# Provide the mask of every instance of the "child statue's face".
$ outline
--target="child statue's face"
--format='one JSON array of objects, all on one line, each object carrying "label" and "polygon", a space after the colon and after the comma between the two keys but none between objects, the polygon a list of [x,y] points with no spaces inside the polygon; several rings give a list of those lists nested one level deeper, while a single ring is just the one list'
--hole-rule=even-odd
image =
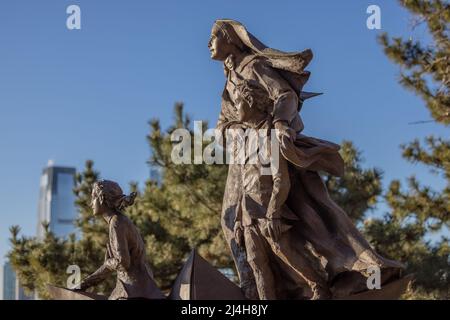
[{"label": "child statue's face", "polygon": [[92,194],[91,199],[92,197],[91,203],[91,207],[93,211],[93,215],[95,216],[100,215],[103,213],[103,207],[97,194],[93,191]]}]

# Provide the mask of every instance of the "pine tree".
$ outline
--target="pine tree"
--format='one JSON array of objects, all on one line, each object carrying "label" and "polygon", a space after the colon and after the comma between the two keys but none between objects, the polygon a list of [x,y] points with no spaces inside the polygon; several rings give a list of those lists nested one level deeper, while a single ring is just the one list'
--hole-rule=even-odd
[{"label": "pine tree", "polygon": [[[433,173],[445,179],[446,185],[443,190],[435,191],[432,187],[424,186],[413,176],[408,180],[408,187],[404,188],[398,180],[392,181],[385,196],[387,203],[392,210],[383,218],[366,222],[366,234],[379,252],[393,258],[407,262],[407,271],[415,273],[415,285],[407,298],[449,298],[450,278],[449,255],[450,251],[448,239],[444,237],[434,245],[429,240],[430,235],[449,227],[450,203],[450,140],[446,137],[428,136],[423,144],[417,139],[410,143],[402,145],[403,157],[409,162],[428,166]],[[422,98],[434,121],[448,127],[450,123],[450,98],[449,94],[450,76],[450,44],[449,39],[450,5],[448,1],[434,0],[404,0],[399,3],[411,12],[417,23],[425,23],[431,35],[431,43],[399,38],[390,39],[387,34],[383,34],[379,39],[387,56],[401,67],[400,83],[406,88],[412,91]]]},{"label": "pine tree", "polygon": [[[80,213],[80,217],[76,224],[82,233],[82,239],[76,239],[75,234],[71,234],[67,239],[57,238],[48,228],[48,224],[44,225],[46,230],[44,239],[40,241],[33,237],[19,237],[20,228],[16,226],[10,227],[12,249],[7,255],[16,272],[22,286],[28,293],[36,291],[41,299],[49,298],[46,288],[47,283],[65,287],[68,276],[67,269],[70,265],[76,265],[81,267],[82,276],[92,273],[102,264],[104,257],[104,244],[107,238],[107,232],[106,225],[94,220],[90,208],[92,185],[97,179],[99,174],[93,170],[93,161],[87,161],[85,171],[76,175],[76,186],[73,191],[77,197],[76,204]],[[108,292],[113,288],[114,280],[110,279],[97,288],[98,292]]]},{"label": "pine tree", "polygon": [[[155,271],[155,276],[163,288],[169,287],[180,269],[183,261],[194,247],[199,253],[218,268],[232,268],[232,261],[222,234],[220,223],[221,206],[227,171],[227,167],[223,165],[187,164],[174,164],[171,159],[173,143],[171,139],[171,133],[177,129],[188,129],[192,138],[193,134],[189,117],[183,113],[183,106],[180,102],[175,107],[175,118],[174,125],[163,134],[158,120],[150,121],[150,134],[146,137],[152,152],[152,156],[148,163],[153,167],[159,168],[161,175],[160,183],[149,180],[135,208],[135,214],[146,227],[143,231]],[[203,129],[207,128],[207,124],[203,123]],[[193,150],[191,154],[193,160]]]},{"label": "pine tree", "polygon": [[[175,165],[171,160],[172,147],[171,134],[175,129],[186,128],[193,134],[189,117],[183,113],[183,105],[179,103],[175,106],[175,123],[167,131],[162,131],[158,120],[150,121],[150,132],[147,137],[152,156],[148,161],[149,165],[160,172],[160,180],[147,179],[143,188],[139,190],[134,182],[130,188],[138,193],[135,205],[129,208],[126,212],[138,228],[145,241],[148,257],[158,285],[164,290],[168,290],[192,248],[197,248],[200,254],[218,268],[234,268],[229,250],[223,238],[220,221],[223,192],[227,173],[227,165],[195,165],[191,164]],[[12,227],[12,249],[9,254],[12,263],[24,288],[30,290],[37,290],[41,298],[48,298],[45,287],[48,283],[66,287],[66,270],[69,265],[80,265],[83,277],[92,272],[103,263],[107,233],[106,224],[100,219],[94,218],[90,207],[92,184],[100,178],[100,174],[95,169],[92,161],[87,161],[84,171],[76,175],[76,185],[74,190],[80,215],[77,225],[82,233],[81,239],[58,239],[49,231],[41,243],[33,237],[19,237],[19,227]],[[350,142],[344,142],[342,152],[346,167],[346,174],[343,178],[325,177],[331,196],[347,210],[355,221],[361,221],[368,209],[372,208],[380,191],[380,183],[381,173],[375,169],[363,169],[361,154]],[[105,283],[93,289],[96,292],[109,293],[115,283],[112,277]],[[361,188],[359,184],[364,184],[366,188]]]},{"label": "pine tree", "polygon": [[342,141],[340,153],[344,160],[344,175],[339,178],[328,175],[324,177],[327,188],[334,201],[347,213],[354,223],[358,224],[364,221],[368,212],[374,209],[379,197],[382,192],[381,181],[382,175],[382,171],[377,168],[364,169],[361,165],[363,163],[362,152],[355,147],[351,141]]},{"label": "pine tree", "polygon": [[[231,268],[233,264],[221,231],[220,216],[223,191],[227,172],[226,165],[174,165],[171,161],[172,146],[171,133],[178,128],[189,129],[191,133],[189,117],[183,114],[183,105],[179,102],[175,107],[175,124],[163,133],[157,120],[150,121],[150,133],[147,138],[152,152],[152,158],[147,162],[153,167],[159,167],[161,174],[161,181],[147,179],[144,189],[140,191],[135,183],[131,185],[132,190],[139,192],[135,204],[125,212],[137,226],[146,243],[148,256],[159,286],[164,290],[169,289],[183,263],[193,248],[218,268]],[[11,238],[12,250],[7,254],[24,288],[29,292],[36,290],[41,298],[47,298],[46,285],[50,283],[55,285],[66,286],[66,270],[69,265],[80,265],[84,277],[97,269],[103,262],[107,240],[107,227],[103,220],[94,217],[90,206],[93,183],[99,179],[100,175],[93,167],[93,161],[87,161],[84,171],[76,174],[76,184],[74,191],[80,216],[76,224],[83,236],[79,240],[72,236],[68,239],[59,239],[47,230],[44,241],[39,241],[34,237],[19,237],[20,228],[16,226],[11,228]],[[114,282],[112,278],[95,288],[95,292],[108,292],[113,288]]]}]

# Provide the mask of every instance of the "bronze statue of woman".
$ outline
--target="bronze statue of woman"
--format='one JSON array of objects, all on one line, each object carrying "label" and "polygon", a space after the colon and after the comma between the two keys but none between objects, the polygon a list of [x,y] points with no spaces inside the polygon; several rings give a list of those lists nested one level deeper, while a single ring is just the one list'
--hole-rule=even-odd
[{"label": "bronze statue of woman", "polygon": [[[230,164],[223,202],[222,215],[222,227],[236,264],[244,294],[251,299],[312,298],[316,299],[344,297],[367,289],[366,280],[374,268],[380,268],[382,285],[399,277],[403,268],[402,264],[385,258],[376,253],[353,224],[347,215],[330,197],[325,186],[317,172],[321,171],[341,177],[343,171],[343,161],[338,152],[339,146],[330,142],[302,135],[303,125],[299,112],[304,101],[309,96],[301,90],[311,74],[304,69],[312,59],[312,50],[294,53],[287,53],[267,47],[257,39],[239,22],[222,18],[214,23],[208,45],[212,58],[224,62],[226,82],[222,97],[222,105],[217,128],[225,135],[225,130],[236,128],[248,129],[252,121],[242,121],[240,104],[244,100],[267,114],[266,120],[268,127],[276,129],[282,163],[286,164],[288,172],[271,178],[269,195],[257,190],[261,185],[262,177],[239,164]],[[242,231],[241,211],[252,211],[244,205],[251,201],[264,208],[265,216],[247,215],[246,231]],[[242,234],[250,231],[258,236],[246,238],[245,246],[239,245]],[[295,217],[288,221],[282,211],[292,213]],[[285,249],[269,249],[278,246],[285,241]],[[303,263],[293,263],[302,257],[308,260]],[[260,253],[267,249],[262,260]],[[290,228],[282,228],[288,223]],[[268,230],[265,236],[263,230]]]},{"label": "bronze statue of woman", "polygon": [[141,236],[138,230],[129,218],[122,213],[125,208],[133,204],[136,194],[124,195],[122,190],[119,185],[115,182],[107,180],[102,180],[94,184],[92,194],[92,204],[93,214],[103,218],[109,226],[109,240],[103,265],[96,271],[81,282],[79,290],[84,290],[99,283],[114,272],[118,274],[115,288],[109,297],[110,300],[125,299],[164,299],[165,297],[155,284],[152,271],[146,261],[145,246]]}]

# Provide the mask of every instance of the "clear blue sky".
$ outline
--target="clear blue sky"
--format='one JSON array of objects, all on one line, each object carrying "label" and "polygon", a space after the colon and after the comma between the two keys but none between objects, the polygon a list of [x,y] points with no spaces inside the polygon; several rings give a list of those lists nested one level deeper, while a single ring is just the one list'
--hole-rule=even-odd
[{"label": "clear blue sky", "polygon": [[[323,96],[306,102],[302,114],[306,125],[305,134],[339,142],[345,139],[351,140],[363,151],[367,166],[376,166],[384,170],[384,185],[394,178],[404,179],[414,173],[424,182],[438,189],[444,184],[422,167],[408,164],[400,156],[399,144],[431,134],[446,136],[449,131],[435,124],[407,125],[412,121],[430,119],[420,99],[397,84],[398,67],[387,60],[375,39],[379,32],[366,29],[366,9],[369,4],[378,4],[382,11],[382,30],[395,35],[426,39],[424,30],[411,30],[408,14],[393,0],[311,1],[301,0],[281,1],[199,1],[51,0],[41,1],[1,0],[0,8],[0,148],[1,152],[0,181],[0,260],[8,249],[9,225],[21,225],[24,234],[34,235],[36,228],[37,206],[40,173],[50,158],[60,165],[76,166],[80,170],[86,159],[94,159],[103,177],[116,180],[125,186],[131,180],[142,182],[148,177],[147,159],[150,153],[145,138],[148,131],[147,121],[154,117],[160,118],[164,128],[171,123],[174,101],[184,101],[187,110],[195,120],[207,120],[214,126],[220,109],[220,96],[224,81],[221,64],[210,60],[207,43],[212,22],[218,18],[234,18],[244,23],[250,31],[270,46],[287,51],[312,49],[315,57],[308,69],[313,73],[305,90],[325,92]],[[82,31],[69,31],[66,27],[66,7],[71,4],[80,5],[82,12]],[[379,214],[386,209],[380,206]]]}]

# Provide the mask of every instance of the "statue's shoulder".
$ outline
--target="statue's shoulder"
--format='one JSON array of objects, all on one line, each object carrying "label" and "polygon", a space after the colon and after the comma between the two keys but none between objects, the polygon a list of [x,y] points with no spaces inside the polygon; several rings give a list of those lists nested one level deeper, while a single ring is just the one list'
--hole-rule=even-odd
[{"label": "statue's shoulder", "polygon": [[129,223],[130,221],[127,216],[124,216],[126,215],[119,213],[121,214],[116,214],[111,218],[110,222],[110,226],[112,227],[116,227],[124,225]]},{"label": "statue's shoulder", "polygon": [[262,70],[266,68],[266,67],[270,67],[271,65],[267,58],[263,56],[256,54],[252,54],[247,56],[246,56],[241,63],[241,66],[240,66],[242,70],[245,69]]}]

